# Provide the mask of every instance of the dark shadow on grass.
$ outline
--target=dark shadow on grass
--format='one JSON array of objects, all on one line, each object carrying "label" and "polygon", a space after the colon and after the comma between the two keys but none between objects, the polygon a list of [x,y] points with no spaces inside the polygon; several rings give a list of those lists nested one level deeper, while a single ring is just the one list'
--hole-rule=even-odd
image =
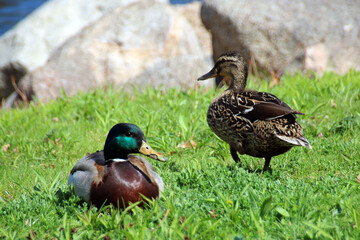
[{"label": "dark shadow on grass", "polygon": [[82,205],[87,204],[87,203],[83,201],[80,197],[76,196],[73,192],[72,189],[67,186],[63,186],[58,188],[55,193],[55,200],[54,198],[55,203],[59,206],[66,207],[73,205],[77,205],[78,206]]},{"label": "dark shadow on grass", "polygon": [[227,168],[230,171],[240,171],[241,169],[248,173],[253,174],[258,174],[258,175],[269,179],[270,180],[277,180],[281,178],[280,173],[281,173],[281,169],[278,169],[275,171],[271,168],[265,171],[262,170],[264,169],[253,169],[248,166],[243,166],[240,164],[230,164],[232,165],[228,165]]},{"label": "dark shadow on grass", "polygon": [[[91,208],[97,209],[94,211],[101,212],[105,212],[109,213],[112,205],[115,210],[116,209],[122,212],[127,212],[132,213],[132,208],[138,207],[144,209],[152,208],[155,204],[155,199],[149,199],[142,195],[142,200],[138,202],[125,204],[124,201],[122,205],[118,204],[118,206],[113,205],[114,204],[109,204],[105,201],[101,206],[97,206],[90,203],[87,203],[79,197],[75,195],[72,188],[67,187],[59,187],[56,191],[54,201],[56,205],[66,208],[70,206],[80,206],[84,207],[86,205],[87,209],[93,209]],[[119,207],[124,206],[126,207]]]}]

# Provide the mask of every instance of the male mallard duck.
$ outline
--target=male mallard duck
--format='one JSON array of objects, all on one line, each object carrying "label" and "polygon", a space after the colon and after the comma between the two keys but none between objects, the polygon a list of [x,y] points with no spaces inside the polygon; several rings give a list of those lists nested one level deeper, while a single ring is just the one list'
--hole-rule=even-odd
[{"label": "male mallard duck", "polygon": [[294,146],[304,146],[311,149],[310,144],[304,136],[302,128],[296,121],[296,114],[304,114],[300,112],[292,109],[286,104],[275,96],[267,92],[245,91],[247,81],[248,67],[242,56],[236,52],[229,52],[221,55],[217,60],[213,69],[205,75],[201,76],[198,80],[204,80],[209,78],[218,77],[222,78],[222,83],[225,81],[229,87],[212,101],[208,110],[207,117],[208,125],[215,134],[230,145],[230,151],[233,158],[236,162],[240,161],[237,152],[241,154],[246,154],[254,157],[265,158],[264,171],[269,169],[269,165],[272,157],[284,153],[289,150]]},{"label": "male mallard duck", "polygon": [[150,163],[140,156],[128,155],[131,153],[141,153],[147,156],[160,161],[166,161],[166,158],[156,152],[149,146],[142,130],[137,125],[126,123],[121,123],[114,126],[109,132],[105,143],[104,150],[95,152],[80,159],[72,169],[68,179],[68,184],[73,186],[75,194],[79,196],[87,202],[99,207],[104,204],[112,204],[121,208],[127,207],[130,202],[137,202],[142,199],[142,195],[150,199],[159,197],[164,188],[164,184],[161,177],[155,171]]}]

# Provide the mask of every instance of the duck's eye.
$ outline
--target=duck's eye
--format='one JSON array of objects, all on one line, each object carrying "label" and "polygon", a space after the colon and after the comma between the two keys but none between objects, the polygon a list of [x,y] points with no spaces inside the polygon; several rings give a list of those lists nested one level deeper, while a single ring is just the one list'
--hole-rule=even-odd
[{"label": "duck's eye", "polygon": [[128,137],[131,137],[133,134],[131,132],[127,132],[125,135]]}]

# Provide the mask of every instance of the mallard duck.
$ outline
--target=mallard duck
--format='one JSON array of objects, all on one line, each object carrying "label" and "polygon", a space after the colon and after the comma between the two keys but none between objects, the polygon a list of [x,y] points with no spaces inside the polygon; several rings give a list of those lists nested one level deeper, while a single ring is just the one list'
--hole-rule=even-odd
[{"label": "mallard duck", "polygon": [[[135,153],[140,153],[151,158],[161,161],[166,161],[166,158],[152,149],[147,142],[143,132],[138,126],[128,123],[122,123],[114,125],[109,132],[105,142],[104,149],[88,155],[80,159],[72,169],[68,179],[69,186],[73,185],[73,189],[76,195],[80,196],[83,200],[100,208],[104,204],[112,204],[117,207],[124,208],[128,206],[130,202],[134,203],[142,200],[142,195],[149,199],[154,199],[160,196],[160,192],[164,190],[164,184],[162,179],[155,171],[150,163],[142,157],[128,154]],[[138,205],[143,207],[143,201]]]},{"label": "mallard duck", "polygon": [[207,113],[207,117],[208,125],[215,134],[230,145],[230,152],[235,162],[240,162],[238,154],[244,154],[260,158],[265,158],[265,164],[263,170],[269,170],[270,162],[272,157],[286,152],[294,146],[304,146],[311,149],[311,145],[304,136],[302,128],[296,120],[296,114],[302,115],[304,113],[291,109],[288,105],[272,94],[265,92],[249,91],[245,90],[248,73],[248,67],[243,57],[238,52],[230,52],[221,55],[217,60],[214,67],[207,73],[197,80],[204,80],[210,78],[217,77],[221,78],[221,86],[225,81],[229,88],[212,100]]}]

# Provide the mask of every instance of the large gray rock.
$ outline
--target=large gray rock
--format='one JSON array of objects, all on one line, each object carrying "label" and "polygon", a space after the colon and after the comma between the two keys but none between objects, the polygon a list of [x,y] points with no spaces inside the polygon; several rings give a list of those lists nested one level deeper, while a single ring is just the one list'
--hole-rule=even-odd
[{"label": "large gray rock", "polygon": [[46,64],[23,77],[21,85],[24,91],[33,93],[40,101],[44,101],[61,96],[62,89],[69,97],[80,90],[85,91],[97,87],[105,86],[110,83],[116,86],[134,85],[140,87],[147,85],[152,86],[157,86],[162,84],[166,87],[171,86],[189,87],[194,85],[198,75],[208,70],[211,66],[210,60],[206,63],[201,47],[193,29],[184,16],[177,14],[169,5],[151,1],[143,0],[111,11],[70,39],[53,53]]},{"label": "large gray rock", "polygon": [[[105,13],[117,7],[123,7],[138,1],[136,0],[78,0],[74,1],[64,0],[52,0],[47,2],[35,11],[9,31],[0,37],[0,100],[10,94],[14,89],[10,81],[10,77],[9,73],[16,77],[21,76],[24,70],[31,71],[44,64],[52,53],[70,37],[78,33],[82,28],[95,21]],[[165,0],[157,0],[157,2],[168,2]],[[20,78],[16,78],[17,83]]]},{"label": "large gray rock", "polygon": [[201,6],[201,2],[195,1],[194,2],[186,4],[184,4],[174,5],[174,10],[185,17],[192,26],[195,31],[196,34],[198,39],[201,44],[200,45],[204,54],[210,58],[212,57],[212,43],[211,36],[210,32],[206,29],[201,20],[200,15]]},{"label": "large gray rock", "polygon": [[239,0],[204,0],[201,12],[201,16],[204,24],[212,33],[214,58],[216,59],[221,53],[231,50],[237,50],[247,57],[251,63],[270,73],[280,74],[285,71],[291,72],[310,69],[321,73],[326,70],[344,73],[351,67],[360,70],[360,4],[358,0],[303,0],[299,1],[285,0],[257,0],[253,1]]},{"label": "large gray rock", "polygon": [[211,59],[206,58],[199,56],[185,55],[187,56],[181,56],[169,59],[158,59],[155,63],[140,74],[133,78],[128,81],[126,85],[139,86],[152,86],[158,88],[170,88],[181,87],[185,89],[189,88],[193,89],[204,85],[209,86],[210,81],[206,82],[202,82],[200,86],[199,82],[195,80],[212,67],[212,63]]}]

